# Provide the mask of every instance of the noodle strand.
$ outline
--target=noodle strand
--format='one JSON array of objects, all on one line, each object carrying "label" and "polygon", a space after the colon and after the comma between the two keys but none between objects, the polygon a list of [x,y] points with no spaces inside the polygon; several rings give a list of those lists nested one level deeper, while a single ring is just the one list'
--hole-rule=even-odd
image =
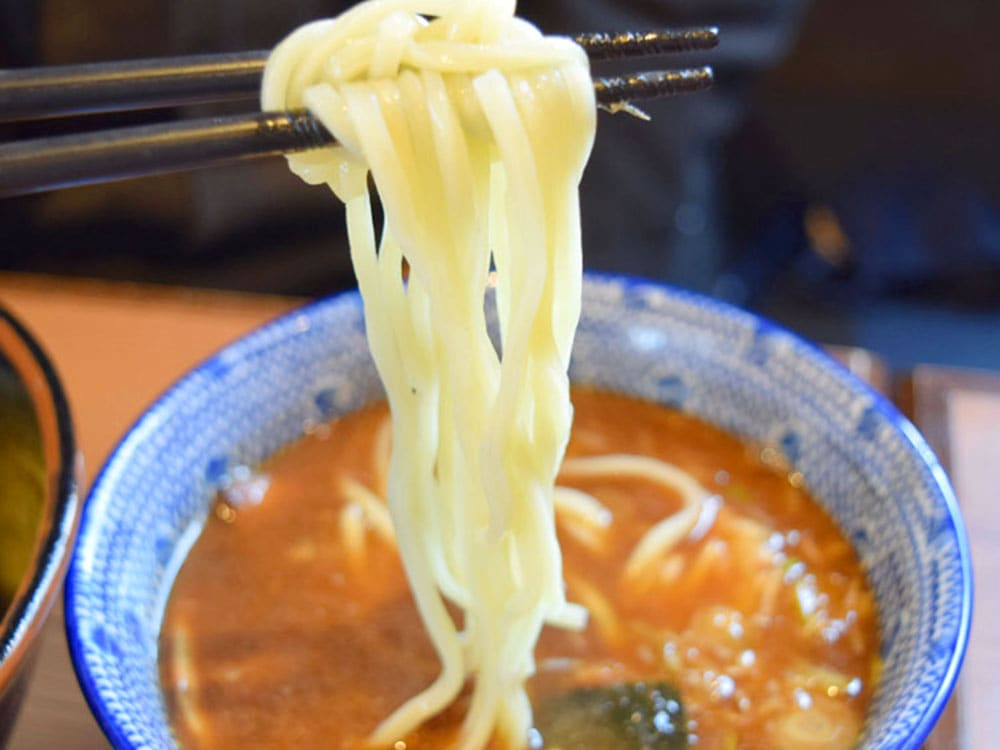
[{"label": "noodle strand", "polygon": [[[392,442],[387,484],[388,504],[401,556],[420,615],[441,661],[441,673],[432,685],[403,704],[373,732],[371,743],[388,747],[452,702],[469,676],[475,680],[460,747],[481,748],[497,733],[515,747],[525,745],[532,717],[523,681],[534,672],[533,647],[545,623],[582,628],[586,611],[565,601],[561,556],[555,532],[553,488],[572,422],[567,366],[579,313],[582,268],[577,187],[593,141],[596,107],[585,53],[569,40],[543,37],[532,25],[514,17],[514,0],[369,0],[334,19],[308,24],[277,46],[263,75],[262,106],[278,110],[307,106],[333,134],[339,146],[289,157],[290,167],[310,184],[327,184],[345,204],[352,258],[361,291],[370,348],[390,403]],[[491,259],[497,271],[496,301],[502,358],[489,338],[484,305]],[[372,174],[386,216],[380,237],[376,236],[367,179]],[[446,600],[462,610],[460,633],[445,606]]]}]

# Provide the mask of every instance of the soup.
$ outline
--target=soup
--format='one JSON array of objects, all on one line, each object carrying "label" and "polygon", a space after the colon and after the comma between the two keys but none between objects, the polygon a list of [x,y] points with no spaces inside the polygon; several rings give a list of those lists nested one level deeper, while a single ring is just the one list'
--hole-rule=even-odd
[{"label": "soup", "polygon": [[28,570],[34,553],[46,495],[45,459],[41,433],[31,399],[24,385],[7,363],[0,359],[0,621],[15,596]]},{"label": "soup", "polygon": [[[587,606],[591,619],[582,633],[547,628],[536,648],[537,672],[527,683],[537,722],[526,746],[552,748],[849,748],[855,744],[879,674],[875,601],[852,548],[774,451],[747,444],[690,416],[621,395],[576,387],[574,427],[560,486],[557,516],[569,600]],[[419,623],[383,504],[389,438],[386,407],[380,403],[320,427],[220,493],[207,523],[176,578],[159,636],[161,681],[173,729],[184,748],[360,748],[383,717],[434,679],[441,665]],[[692,521],[635,572],[637,551],[657,528],[661,538],[684,509],[679,493],[615,466],[600,471],[600,460],[625,455],[678,467],[709,492]],[[395,750],[448,747],[456,739],[465,708],[462,699],[395,744]]]}]

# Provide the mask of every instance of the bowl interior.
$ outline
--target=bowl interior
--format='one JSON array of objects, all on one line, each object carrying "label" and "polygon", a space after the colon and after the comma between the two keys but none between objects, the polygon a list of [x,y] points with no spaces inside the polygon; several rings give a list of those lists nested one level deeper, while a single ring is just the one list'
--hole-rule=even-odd
[{"label": "bowl interior", "polygon": [[73,438],[67,403],[54,370],[35,341],[12,316],[0,308],[0,698],[26,660],[32,644],[54,600],[68,558],[69,548],[76,526],[78,504],[75,491]]},{"label": "bowl interior", "polygon": [[[585,285],[583,315],[574,350],[571,378],[679,407],[747,438],[779,447],[844,530],[866,564],[879,601],[884,672],[863,740],[863,748],[917,748],[933,725],[951,689],[964,651],[971,609],[971,579],[965,536],[947,480],[919,433],[888,404],[813,347],[747,313],[693,295],[630,279],[590,276]],[[71,651],[81,684],[100,723],[117,747],[174,748],[157,682],[156,641],[163,608],[173,576],[199,530],[215,488],[237,466],[255,464],[302,433],[307,424],[358,408],[381,393],[364,337],[360,302],[353,293],[305,308],[262,329],[218,354],[179,382],[135,425],[106,465],[85,508],[81,536],[67,583],[67,615]]]},{"label": "bowl interior", "polygon": [[45,461],[40,430],[31,397],[14,366],[0,355],[0,485],[3,499],[0,503],[0,617],[6,612],[16,595],[34,554],[37,534],[45,501]]}]

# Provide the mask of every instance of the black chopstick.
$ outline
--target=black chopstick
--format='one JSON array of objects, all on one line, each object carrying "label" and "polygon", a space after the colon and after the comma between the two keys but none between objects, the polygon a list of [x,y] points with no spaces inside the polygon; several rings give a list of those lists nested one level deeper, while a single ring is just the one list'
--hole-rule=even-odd
[{"label": "black chopstick", "polygon": [[[212,166],[320,147],[334,142],[332,136],[306,111],[231,115],[0,144],[0,197]],[[157,59],[46,68],[0,71],[0,121],[160,107],[257,96],[268,51],[256,51],[231,54]],[[693,29],[584,34],[574,37],[593,61],[645,57],[714,47],[719,41],[715,26]],[[613,111],[655,98],[710,88],[714,77],[710,68],[701,67],[594,78],[597,105]]]},{"label": "black chopstick", "polygon": [[[157,108],[187,104],[250,98],[258,95],[261,77],[269,52],[260,50],[239,53],[165,58],[6,70],[0,70],[0,121],[35,119],[89,113]],[[718,44],[718,30],[714,26],[689,29],[670,29],[645,32],[589,33],[574,37],[593,61],[654,56],[679,52],[711,49]]]},{"label": "black chopstick", "polygon": [[0,121],[28,120],[82,114],[158,108],[189,104],[250,98],[259,92],[261,76],[267,55],[266,51],[164,58],[5,70],[0,71]]},{"label": "black chopstick", "polygon": [[256,113],[178,121],[18,142],[0,145],[0,198],[49,190],[208,167],[309,149],[333,143],[330,135],[308,112],[292,113]]},{"label": "black chopstick", "polygon": [[[333,143],[333,137],[310,113],[302,112],[253,113],[189,120],[0,144],[0,198],[74,186],[215,166],[244,160],[312,149]],[[594,79],[595,93],[600,106],[613,109],[617,105],[706,89],[712,85],[713,75],[709,67],[675,71],[662,71]]]}]

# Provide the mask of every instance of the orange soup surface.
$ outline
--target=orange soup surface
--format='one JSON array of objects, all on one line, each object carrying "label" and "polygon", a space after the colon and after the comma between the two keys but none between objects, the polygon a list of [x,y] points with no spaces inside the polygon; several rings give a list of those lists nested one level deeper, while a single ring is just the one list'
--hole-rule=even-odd
[{"label": "orange soup surface", "polygon": [[[687,472],[709,492],[694,526],[638,576],[625,575],[626,562],[648,530],[680,510],[680,496],[653,482],[612,473],[583,480],[561,475],[558,485],[584,491],[606,511],[597,525],[561,508],[556,511],[569,600],[589,607],[589,625],[580,633],[545,627],[536,651],[537,674],[527,683],[537,718],[547,719],[583,700],[601,697],[608,722],[625,694],[655,697],[653,709],[631,713],[630,720],[651,723],[653,740],[635,739],[631,747],[665,748],[847,750],[856,744],[880,669],[875,603],[856,555],[828,516],[805,492],[801,475],[784,470],[775,451],[748,444],[689,416],[622,395],[579,387],[574,389],[575,420],[567,457],[631,454],[659,459]],[[434,680],[440,666],[416,612],[384,512],[388,415],[382,403],[321,426],[221,492],[208,521],[178,574],[165,614],[159,642],[161,682],[175,735],[186,750],[360,748],[379,721]],[[457,739],[464,708],[462,699],[411,736],[399,738],[394,750],[445,750]],[[540,723],[531,747],[560,748]],[[615,750],[596,734],[575,746]],[[491,750],[513,750],[494,740]]]}]

